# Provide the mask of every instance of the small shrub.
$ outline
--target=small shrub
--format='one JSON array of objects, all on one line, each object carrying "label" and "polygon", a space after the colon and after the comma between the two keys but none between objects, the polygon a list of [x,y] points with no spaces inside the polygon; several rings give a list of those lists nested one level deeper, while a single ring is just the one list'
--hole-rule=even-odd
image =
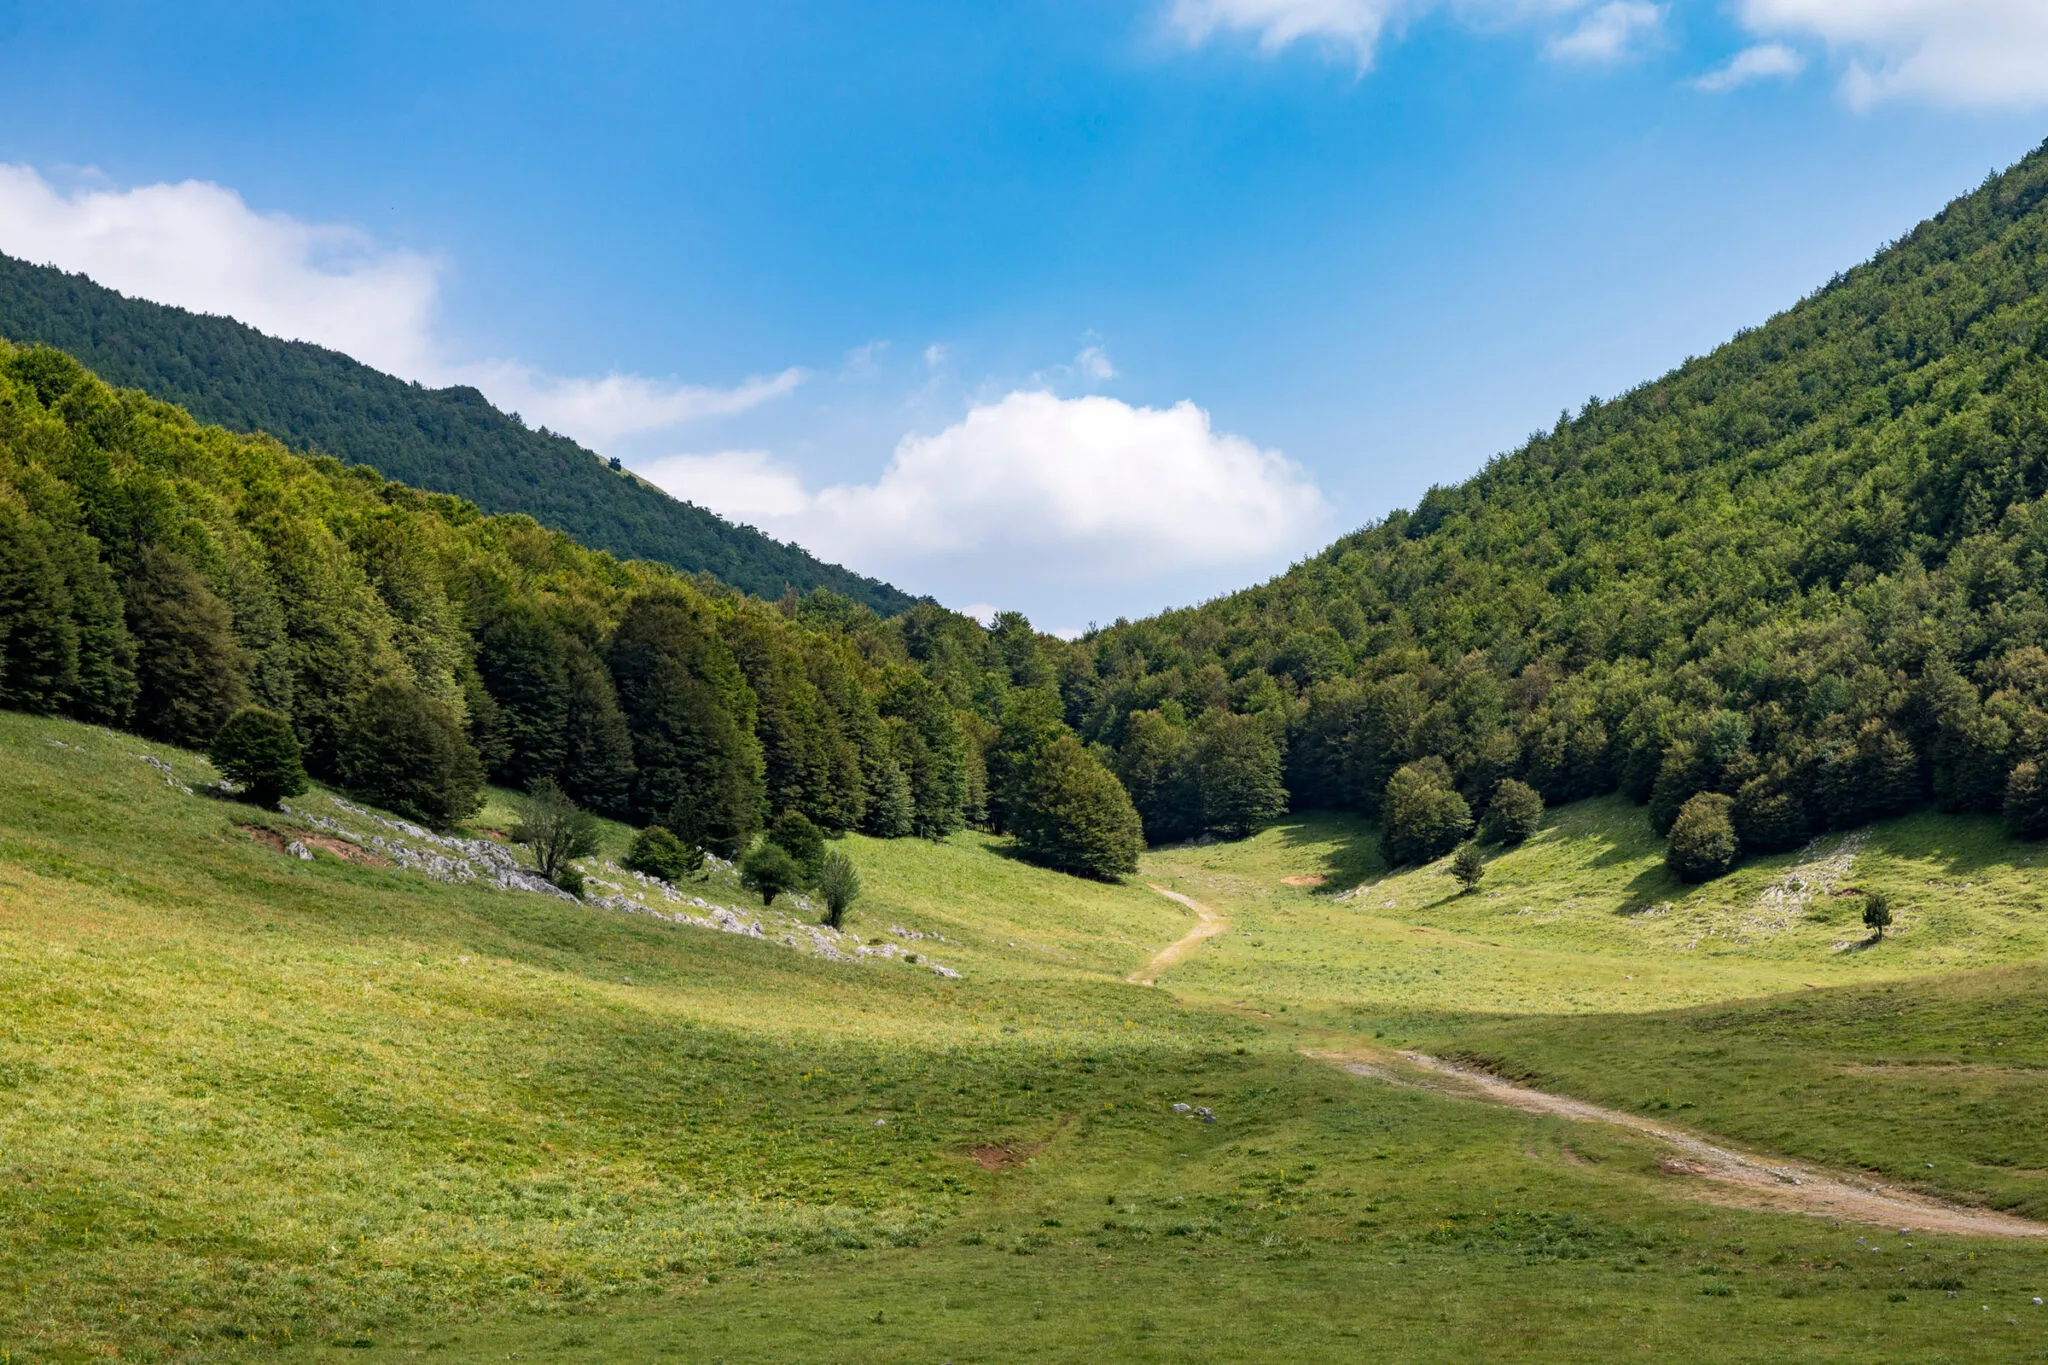
[{"label": "small shrub", "polygon": [[1888,897],[1883,891],[1871,890],[1864,893],[1863,923],[1872,930],[1875,938],[1883,938],[1886,929],[1893,923],[1893,914]]},{"label": "small shrub", "polygon": [[799,886],[803,879],[802,869],[788,851],[772,841],[763,841],[746,854],[739,865],[742,885],[761,894],[764,905],[772,904],[776,896]]},{"label": "small shrub", "polygon": [[217,768],[229,778],[245,786],[248,799],[262,806],[275,807],[282,799],[303,793],[308,787],[300,743],[289,721],[276,713],[257,706],[246,706],[235,712],[214,736],[209,755]]},{"label": "small shrub", "polygon": [[529,847],[542,875],[567,890],[562,880],[571,860],[596,852],[600,843],[597,819],[579,808],[551,778],[541,778],[534,783],[527,797],[520,803],[519,818],[513,832],[514,840]]},{"label": "small shrub", "polygon": [[672,883],[677,883],[699,872],[704,864],[704,851],[684,842],[663,826],[653,825],[639,831],[624,864],[627,868]]},{"label": "small shrub", "polygon": [[572,865],[564,864],[550,879],[558,888],[579,899],[583,897],[585,881],[583,873]]},{"label": "small shrub", "polygon": [[1452,873],[1461,885],[1462,892],[1468,894],[1477,889],[1485,873],[1485,865],[1477,845],[1467,842],[1458,848],[1451,866]]},{"label": "small shrub", "polygon": [[1667,866],[1682,880],[1689,883],[1700,883],[1724,874],[1734,865],[1739,848],[1732,820],[1733,801],[1725,795],[1710,792],[1696,794],[1685,802],[1671,828],[1666,857]]},{"label": "small shrub", "polygon": [[1536,790],[1523,782],[1511,778],[1503,780],[1496,786],[1482,826],[1482,838],[1489,842],[1511,846],[1522,844],[1540,829],[1545,810],[1542,798]]},{"label": "small shrub", "polygon": [[825,923],[835,929],[841,928],[845,913],[859,896],[862,888],[858,874],[851,861],[845,854],[835,851],[826,855],[816,886],[825,903],[826,909]]}]

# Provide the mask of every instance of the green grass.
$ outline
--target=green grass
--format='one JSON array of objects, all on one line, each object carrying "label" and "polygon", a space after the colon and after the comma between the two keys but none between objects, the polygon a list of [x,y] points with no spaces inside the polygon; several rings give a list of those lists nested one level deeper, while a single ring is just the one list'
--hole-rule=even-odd
[{"label": "green grass", "polygon": [[[1677,1006],[1719,1010],[1742,1048],[1773,1048],[1775,1083],[1800,1091],[1774,1119],[1851,1159],[1885,1134],[1842,1100],[1824,1058],[1951,1058],[1995,1017],[2020,1064],[2033,1064],[2038,974],[2020,966],[1956,975],[1958,965],[2024,960],[2038,928],[2020,850],[1973,826],[1902,823],[1871,835],[1870,872],[1906,886],[1926,867],[1972,891],[1926,890],[1895,945],[1836,954],[1830,925],[1685,951],[1669,920],[1739,923],[1746,892],[1732,880],[1686,898],[1659,889],[1626,809],[1592,802],[1493,866],[1478,896],[1456,899],[1438,868],[1381,877],[1369,828],[1341,820],[1295,822],[1240,844],[1154,853],[1142,874],[1231,913],[1236,925],[1147,990],[1122,979],[1190,925],[1186,911],[1145,889],[1066,879],[1017,862],[999,839],[847,844],[870,888],[849,926],[865,938],[913,929],[958,981],[898,961],[830,962],[777,944],[533,897],[438,885],[396,870],[287,859],[242,831],[260,812],[171,790],[136,752],[204,777],[198,758],[66,723],[0,716],[0,1360],[296,1358],[870,1360],[2016,1359],[2041,1343],[2048,1249],[1937,1238],[1871,1252],[1869,1229],[1702,1206],[1678,1197],[1647,1139],[1361,1081],[1299,1055],[1336,1037],[1464,1047],[1632,1103],[1652,1075],[1682,1075],[1683,1120],[1767,1142],[1739,1079]],[[1894,1119],[1948,1143],[1941,1180],[2030,1206],[2039,1109],[1983,1091],[1986,1119],[1937,1121],[1952,1068],[1886,1070]],[[1939,972],[1941,1010],[1883,1011]],[[1362,888],[1350,899],[1280,881],[1306,871]],[[1647,894],[1675,901],[1665,917],[1616,914]],[[715,877],[696,890],[741,905],[739,889]],[[1174,1114],[1175,1101],[1213,1108],[1214,1125]],[[1969,869],[1939,839],[1976,839]]]}]

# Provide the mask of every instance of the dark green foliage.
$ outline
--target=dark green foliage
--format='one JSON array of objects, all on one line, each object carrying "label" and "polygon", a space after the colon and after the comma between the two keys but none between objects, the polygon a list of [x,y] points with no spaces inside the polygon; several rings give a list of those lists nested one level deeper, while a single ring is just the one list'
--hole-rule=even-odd
[{"label": "dark green foliage", "polygon": [[126,626],[135,643],[140,692],[135,717],[138,728],[154,738],[191,747],[203,747],[229,715],[249,701],[249,661],[235,638],[230,610],[184,557],[154,544],[144,548],[126,591]]},{"label": "dark green foliage", "polygon": [[609,674],[601,660],[579,641],[571,641],[565,655],[567,702],[559,776],[562,787],[574,799],[602,815],[620,819],[628,815],[636,772],[631,733]]},{"label": "dark green foliage", "polygon": [[0,705],[22,710],[53,711],[65,704],[78,680],[79,648],[78,634],[62,579],[47,553],[39,525],[22,509],[0,498]]},{"label": "dark green foliage", "polygon": [[2015,766],[2007,781],[2003,805],[2003,811],[2006,828],[2016,838],[2032,841],[2048,837],[2048,777],[2038,762],[2029,759]]},{"label": "dark green foliage", "polygon": [[913,604],[910,596],[667,495],[633,475],[620,472],[566,437],[530,429],[495,408],[474,388],[423,389],[315,345],[273,339],[234,321],[124,297],[85,278],[0,256],[0,337],[53,346],[77,356],[112,383],[133,386],[238,432],[268,432],[300,450],[324,452],[422,489],[455,494],[493,513],[523,513],[622,558],[650,558],[689,573],[704,573],[762,598],[825,587],[883,613],[900,613]]},{"label": "dark green foliage", "polygon": [[389,680],[374,685],[358,702],[343,733],[338,756],[339,772],[345,784],[371,801],[427,825],[447,827],[467,818],[479,807],[483,777],[481,766],[460,722],[448,708],[408,683]]},{"label": "dark green foliage", "polygon": [[637,834],[624,864],[630,870],[638,871],[674,884],[703,870],[704,852],[685,843],[664,827],[656,825],[644,828]]},{"label": "dark green foliage", "polygon": [[209,752],[213,764],[228,778],[244,786],[249,801],[272,809],[284,798],[301,794],[309,787],[299,741],[287,718],[259,706],[245,706],[230,716],[214,735]]},{"label": "dark green foliage", "polygon": [[1811,817],[1807,801],[1803,800],[1795,776],[1781,763],[1772,771],[1749,778],[1734,792],[1732,814],[1735,831],[1745,853],[1766,853],[1788,851],[1801,845],[1811,834]]},{"label": "dark green foliage", "polygon": [[738,864],[742,885],[761,894],[764,905],[772,904],[776,897],[786,891],[797,889],[803,884],[804,874],[794,858],[778,844],[764,840],[746,853]]},{"label": "dark green foliage", "polygon": [[1388,781],[1380,812],[1385,849],[1388,859],[1397,865],[1427,863],[1451,851],[1469,834],[1473,823],[1468,803],[1452,788],[1450,768],[1441,759],[1432,757],[1402,766]]},{"label": "dark green foliage", "polygon": [[1201,798],[1203,825],[1229,837],[1243,837],[1287,810],[1287,793],[1281,778],[1281,754],[1270,728],[1259,718],[1234,714],[1218,709],[1206,713],[1194,729],[1193,767]]},{"label": "dark green foliage", "polygon": [[1690,798],[1681,809],[1670,830],[1666,858],[1667,867],[1682,880],[1689,883],[1703,882],[1724,874],[1734,865],[1740,850],[1732,819],[1733,801],[1720,793],[1700,793]]},{"label": "dark green foliage", "polygon": [[1460,883],[1462,893],[1469,894],[1478,888],[1485,874],[1485,863],[1478,847],[1470,842],[1459,846],[1454,855],[1451,867],[1452,876]]},{"label": "dark green foliage", "polygon": [[770,824],[765,837],[791,854],[802,873],[801,887],[813,885],[822,870],[827,851],[824,835],[801,811],[789,810],[784,812]]},{"label": "dark green foliage", "polygon": [[1038,753],[1013,815],[1018,847],[1031,859],[1064,871],[1107,880],[1135,872],[1144,846],[1142,824],[1121,784],[1074,736],[1068,733],[1049,742]]},{"label": "dark green foliage", "polygon": [[1509,777],[1496,784],[1481,825],[1481,836],[1489,842],[1511,846],[1522,844],[1541,828],[1545,809],[1542,797],[1531,786]]},{"label": "dark green foliage", "polygon": [[855,866],[844,853],[833,851],[825,856],[816,883],[816,888],[826,907],[825,923],[836,930],[843,927],[845,913],[859,897],[862,887]]},{"label": "dark green foliage", "polygon": [[902,669],[885,684],[878,708],[889,725],[895,760],[909,782],[912,833],[925,838],[942,838],[962,828],[966,793],[964,744],[958,722],[940,689],[921,675]]},{"label": "dark green foliage", "polygon": [[1201,791],[1194,763],[1194,745],[1185,727],[1158,710],[1140,712],[1130,717],[1126,738],[1117,756],[1117,774],[1140,815],[1147,841],[1155,846],[1193,838],[1202,828]]},{"label": "dark green foliage", "polygon": [[1864,904],[1862,918],[1864,925],[1873,930],[1874,937],[1881,939],[1894,920],[1889,898],[1883,891],[1869,890],[1864,893]]},{"label": "dark green foliage", "polygon": [[496,735],[503,748],[489,768],[493,780],[525,790],[541,778],[553,778],[565,768],[571,699],[566,640],[527,603],[511,604],[494,614],[478,632],[477,670],[498,711]]},{"label": "dark green foliage", "polygon": [[1010,832],[1040,750],[1067,731],[1058,697],[1048,690],[1014,690],[1007,699],[998,732],[983,754],[988,786],[988,811],[991,827],[997,832]]},{"label": "dark green foliage", "polygon": [[600,847],[599,827],[595,817],[577,806],[552,778],[537,778],[518,807],[518,820],[511,837],[531,850],[540,874],[575,894],[580,890],[581,878],[577,878],[574,886],[562,885],[571,860],[591,855]]}]

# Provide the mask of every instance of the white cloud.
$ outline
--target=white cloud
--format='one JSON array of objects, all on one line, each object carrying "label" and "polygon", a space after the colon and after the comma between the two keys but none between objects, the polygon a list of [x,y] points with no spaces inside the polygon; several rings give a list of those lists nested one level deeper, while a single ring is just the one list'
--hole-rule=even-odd
[{"label": "white cloud", "polygon": [[1118,377],[1118,372],[1110,358],[1105,347],[1099,344],[1091,344],[1078,353],[1072,367],[1081,375],[1091,380],[1104,381]]},{"label": "white cloud", "polygon": [[1760,80],[1773,79],[1788,79],[1801,73],[1807,65],[1806,57],[1781,43],[1766,43],[1753,46],[1737,54],[1725,64],[1703,75],[1693,82],[1695,88],[1712,93],[1724,93]]},{"label": "white cloud", "polygon": [[1736,13],[1745,26],[1760,36],[1820,41],[1848,64],[1843,88],[1851,103],[1861,107],[1892,98],[1920,98],[1943,104],[1990,107],[2030,107],[2048,104],[2048,5],[2041,0],[1741,0]]},{"label": "white cloud", "polygon": [[923,358],[927,368],[936,369],[946,360],[948,353],[948,348],[945,344],[934,342],[926,347],[923,353]]},{"label": "white cloud", "polygon": [[1101,395],[1066,399],[1035,390],[981,405],[936,435],[904,437],[876,483],[829,487],[795,505],[795,478],[753,453],[685,459],[643,466],[642,473],[665,488],[732,515],[750,514],[763,527],[836,561],[891,575],[943,567],[1021,565],[1041,579],[1071,582],[1133,581],[1193,568],[1244,563],[1308,545],[1322,526],[1327,504],[1301,467],[1238,436],[1213,431],[1208,414],[1187,401],[1168,409],[1136,408]]},{"label": "white cloud", "polygon": [[1661,33],[1667,7],[1642,0],[1613,0],[1588,13],[1576,28],[1551,40],[1546,46],[1546,53],[1556,59],[1597,64],[1613,63],[1629,57]]},{"label": "white cloud", "polygon": [[594,378],[551,375],[511,360],[464,361],[450,356],[435,332],[441,263],[425,254],[382,245],[358,229],[256,212],[233,190],[201,180],[118,189],[96,186],[62,190],[28,166],[0,164],[0,252],[82,273],[123,293],[197,311],[231,316],[272,335],[321,344],[395,375],[432,384],[473,383],[503,408],[596,445],[633,433],[664,430],[704,418],[741,412],[786,394],[806,377],[796,368],[721,390],[619,373]]},{"label": "white cloud", "polygon": [[[1371,67],[1381,42],[1433,12],[1442,11],[1483,31],[1595,12],[1575,29],[1552,39],[1548,47],[1555,56],[1612,60],[1626,52],[1647,19],[1653,32],[1664,7],[1641,0],[1449,0],[1173,0],[1167,12],[1168,23],[1189,45],[1199,45],[1226,33],[1252,35],[1263,52],[1276,53],[1300,42],[1313,42],[1353,60],[1361,71]],[[1611,48],[1597,51],[1603,41]]]}]

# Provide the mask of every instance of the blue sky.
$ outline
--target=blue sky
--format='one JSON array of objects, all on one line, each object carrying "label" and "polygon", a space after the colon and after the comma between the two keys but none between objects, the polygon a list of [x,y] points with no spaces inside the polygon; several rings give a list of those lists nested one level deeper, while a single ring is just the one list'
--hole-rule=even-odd
[{"label": "blue sky", "polygon": [[1103,0],[964,4],[35,5],[0,2],[0,250],[85,270],[128,292],[233,314],[430,382],[466,382],[708,504],[957,607],[1019,606],[1047,629],[1145,613],[1256,581],[1342,532],[1468,473],[1565,407],[1636,384],[1766,318],[2048,135],[2048,6],[2024,0]]}]

